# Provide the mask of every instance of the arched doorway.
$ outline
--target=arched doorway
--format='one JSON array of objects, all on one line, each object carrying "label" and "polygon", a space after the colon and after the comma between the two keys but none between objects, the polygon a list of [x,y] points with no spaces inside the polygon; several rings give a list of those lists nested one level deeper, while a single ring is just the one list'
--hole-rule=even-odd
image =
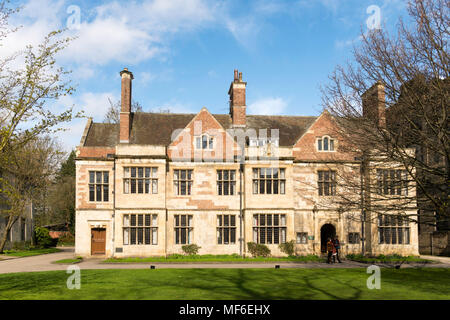
[{"label": "arched doorway", "polygon": [[333,238],[336,234],[336,230],[334,226],[332,224],[328,223],[326,224],[324,224],[321,228],[321,252],[324,253],[327,251],[326,248],[327,239],[329,238]]}]

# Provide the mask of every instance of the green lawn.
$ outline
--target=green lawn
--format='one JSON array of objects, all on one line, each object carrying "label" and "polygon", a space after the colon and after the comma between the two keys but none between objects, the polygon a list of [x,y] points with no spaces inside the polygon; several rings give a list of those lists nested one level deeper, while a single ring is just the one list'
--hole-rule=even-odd
[{"label": "green lawn", "polygon": [[6,256],[13,256],[22,257],[39,255],[51,253],[59,252],[62,250],[55,248],[46,248],[44,249],[39,249],[19,250],[5,250],[4,252]]},{"label": "green lawn", "polygon": [[414,262],[429,263],[433,263],[433,261],[425,259],[415,256],[411,256],[389,255],[381,255],[373,257],[366,257],[359,254],[350,254],[346,256],[346,258],[351,260],[366,263],[407,263]]},{"label": "green lawn", "polygon": [[302,256],[278,257],[249,257],[243,258],[238,255],[186,255],[174,254],[167,257],[157,257],[135,258],[112,258],[104,260],[104,263],[147,263],[151,262],[166,263],[191,263],[195,262],[204,263],[212,262],[231,263],[248,263],[255,262],[259,263],[264,262],[270,263],[275,262],[324,262],[324,259],[314,255]]},{"label": "green lawn", "polygon": [[81,290],[70,290],[65,286],[69,275],[64,271],[56,271],[32,273],[0,274],[0,299],[169,299],[173,300],[194,299],[216,300],[239,299],[398,299],[450,299],[450,269],[438,268],[416,269],[395,269],[387,268],[381,270],[381,289],[369,290],[366,286],[368,275],[365,268],[357,269],[336,269],[155,269],[81,270]]},{"label": "green lawn", "polygon": [[58,264],[73,264],[78,263],[83,261],[84,260],[80,257],[76,257],[78,258],[68,259],[63,259],[55,261],[51,262],[53,263]]}]

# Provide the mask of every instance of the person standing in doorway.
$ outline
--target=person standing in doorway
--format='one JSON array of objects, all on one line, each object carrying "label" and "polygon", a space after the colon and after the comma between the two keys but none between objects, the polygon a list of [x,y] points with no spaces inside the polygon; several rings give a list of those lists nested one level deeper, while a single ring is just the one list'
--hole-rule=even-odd
[{"label": "person standing in doorway", "polygon": [[327,251],[328,255],[327,262],[329,265],[332,261],[332,256],[334,248],[333,242],[332,242],[331,238],[328,238],[327,243]]},{"label": "person standing in doorway", "polygon": [[336,262],[336,257],[339,263],[341,263],[341,261],[339,256],[340,246],[340,242],[338,238],[338,235],[336,235],[333,240],[333,245],[336,251],[336,253],[337,254],[333,255],[333,262]]}]

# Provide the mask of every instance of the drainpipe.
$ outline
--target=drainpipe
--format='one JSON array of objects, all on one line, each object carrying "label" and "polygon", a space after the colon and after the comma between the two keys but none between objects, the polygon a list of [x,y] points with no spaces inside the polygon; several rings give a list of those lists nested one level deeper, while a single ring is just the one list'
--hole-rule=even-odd
[{"label": "drainpipe", "polygon": [[243,187],[243,175],[244,165],[241,160],[239,171],[240,173],[240,189],[239,193],[240,211],[240,216],[239,214],[240,220],[240,255],[242,258],[243,254],[243,240],[244,242],[243,235]]},{"label": "drainpipe", "polygon": [[360,173],[361,193],[361,252],[364,257],[365,254],[365,219],[364,198],[364,180],[365,168],[364,155],[363,157],[360,168]]},{"label": "drainpipe", "polygon": [[115,222],[116,198],[116,158],[114,155],[113,162],[113,204],[112,223],[112,256],[114,259],[115,253]]}]

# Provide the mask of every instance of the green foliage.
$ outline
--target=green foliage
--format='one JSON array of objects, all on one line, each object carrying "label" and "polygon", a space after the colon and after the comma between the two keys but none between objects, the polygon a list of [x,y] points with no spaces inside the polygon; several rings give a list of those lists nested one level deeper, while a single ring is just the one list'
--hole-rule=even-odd
[{"label": "green foliage", "polygon": [[187,245],[183,245],[182,248],[183,252],[188,255],[196,255],[201,247],[195,244],[191,244]]},{"label": "green foliage", "polygon": [[36,242],[39,247],[48,248],[56,245],[56,243],[57,239],[50,238],[49,231],[47,228],[39,227],[35,227],[35,232]]},{"label": "green foliage", "polygon": [[289,256],[293,256],[295,251],[295,244],[294,240],[291,240],[291,241],[283,243],[280,243],[279,246],[280,250],[284,253],[285,253]]},{"label": "green foliage", "polygon": [[67,244],[71,245],[74,244],[75,240],[74,235],[69,232],[62,234],[58,239],[58,245],[63,245]]},{"label": "green foliage", "polygon": [[72,150],[67,159],[67,160],[62,163],[58,174],[58,178],[67,177],[65,176],[74,177],[75,179],[76,170],[75,165],[75,161],[76,155],[74,150]]},{"label": "green foliage", "polygon": [[266,257],[270,256],[271,252],[269,248],[266,245],[262,244],[258,244],[253,242],[249,242],[247,243],[248,247],[248,251],[252,254],[253,257]]}]

